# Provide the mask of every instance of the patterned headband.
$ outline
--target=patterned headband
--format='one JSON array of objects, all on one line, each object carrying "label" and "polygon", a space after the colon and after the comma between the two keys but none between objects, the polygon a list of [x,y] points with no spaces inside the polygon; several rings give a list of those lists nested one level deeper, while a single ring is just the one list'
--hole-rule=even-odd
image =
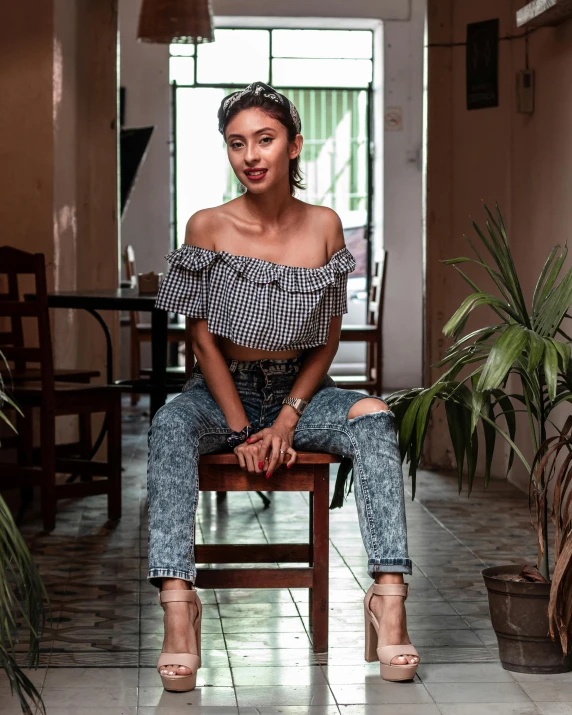
[{"label": "patterned headband", "polygon": [[224,135],[224,129],[230,110],[236,101],[248,94],[259,95],[276,102],[288,108],[297,133],[301,133],[301,122],[299,114],[293,103],[284,95],[278,92],[270,86],[262,82],[254,82],[242,90],[235,92],[224,99],[219,110],[219,131]]}]

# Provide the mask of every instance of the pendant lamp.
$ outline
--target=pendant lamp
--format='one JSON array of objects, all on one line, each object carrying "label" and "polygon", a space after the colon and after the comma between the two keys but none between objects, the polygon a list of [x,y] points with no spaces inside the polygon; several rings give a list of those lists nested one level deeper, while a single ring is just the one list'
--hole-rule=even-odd
[{"label": "pendant lamp", "polygon": [[197,44],[214,41],[214,27],[210,0],[143,0],[139,20],[138,39],[144,42],[166,44],[176,43]]}]

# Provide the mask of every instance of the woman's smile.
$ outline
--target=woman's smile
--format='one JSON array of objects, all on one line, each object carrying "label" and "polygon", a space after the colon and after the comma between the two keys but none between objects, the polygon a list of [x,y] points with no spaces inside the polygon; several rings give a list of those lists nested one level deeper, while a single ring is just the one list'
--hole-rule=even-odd
[{"label": "woman's smile", "polygon": [[247,169],[243,172],[247,178],[252,181],[259,181],[263,179],[266,175],[268,171],[267,169]]}]

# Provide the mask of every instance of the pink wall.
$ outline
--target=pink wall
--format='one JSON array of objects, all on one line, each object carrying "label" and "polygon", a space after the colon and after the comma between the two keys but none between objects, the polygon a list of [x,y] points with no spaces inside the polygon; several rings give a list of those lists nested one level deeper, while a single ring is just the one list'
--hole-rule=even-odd
[{"label": "pink wall", "polygon": [[[0,245],[11,245],[32,252],[42,252],[46,258],[48,290],[64,290],[117,287],[119,250],[117,202],[117,0],[43,0],[0,4],[0,215],[2,223]],[[105,372],[105,343],[101,329],[90,316],[80,311],[53,310],[51,315],[53,343],[56,367],[83,367]],[[118,315],[110,313],[106,318],[118,345]],[[70,424],[61,422],[59,434],[68,436]]]},{"label": "pink wall", "polygon": [[[556,28],[541,29],[529,36],[529,63],[536,73],[536,109],[532,116],[516,112],[516,72],[525,67],[525,40],[521,38],[499,42],[499,108],[466,110],[465,63],[465,46],[434,47],[465,42],[467,23],[500,18],[500,37],[521,34],[515,25],[515,12],[525,3],[514,0],[428,0],[429,61],[428,113],[426,383],[433,381],[440,372],[429,367],[438,360],[450,342],[442,334],[442,328],[467,293],[468,288],[452,268],[441,265],[438,260],[467,254],[468,246],[462,235],[472,233],[471,219],[483,222],[482,202],[492,207],[498,202],[505,218],[513,251],[526,296],[530,297],[545,259],[554,244],[563,243],[570,237],[572,222],[572,88],[572,21]],[[429,437],[427,459],[438,466],[452,466],[453,460],[442,413],[437,413]],[[528,481],[522,470],[516,469],[512,479],[524,486]],[[502,453],[496,465],[497,472],[503,472],[504,461]],[[521,447],[531,453],[524,430]],[[483,323],[492,316],[482,313]]]}]

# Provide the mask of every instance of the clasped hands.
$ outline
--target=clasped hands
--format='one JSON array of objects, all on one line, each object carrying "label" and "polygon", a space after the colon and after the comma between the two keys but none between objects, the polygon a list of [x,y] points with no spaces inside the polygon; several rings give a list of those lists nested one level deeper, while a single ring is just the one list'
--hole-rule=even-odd
[{"label": "clasped hands", "polygon": [[276,423],[270,427],[265,428],[251,436],[246,442],[235,447],[233,451],[237,456],[241,467],[249,472],[260,473],[265,472],[268,479],[282,463],[289,469],[298,457],[292,446],[295,429],[281,426]]}]

